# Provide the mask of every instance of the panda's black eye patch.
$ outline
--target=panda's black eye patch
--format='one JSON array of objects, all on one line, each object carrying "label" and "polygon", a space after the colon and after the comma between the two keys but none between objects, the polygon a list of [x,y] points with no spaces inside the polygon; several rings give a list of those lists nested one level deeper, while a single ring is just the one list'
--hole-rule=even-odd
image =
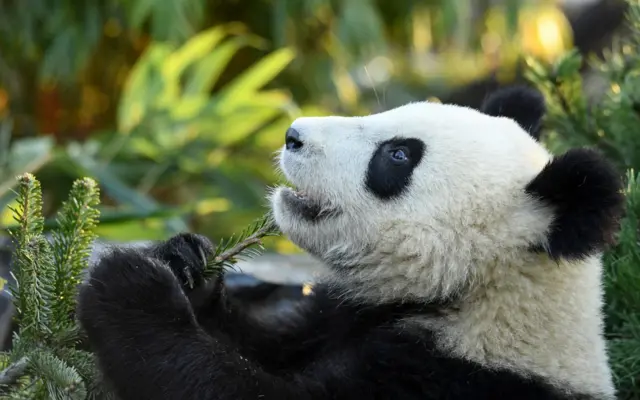
[{"label": "panda's black eye patch", "polygon": [[383,200],[388,200],[396,197],[402,194],[410,184],[412,174],[414,169],[420,162],[424,154],[426,146],[421,140],[410,138],[396,138],[383,142],[378,145],[369,162],[365,184],[368,190],[377,197]]}]

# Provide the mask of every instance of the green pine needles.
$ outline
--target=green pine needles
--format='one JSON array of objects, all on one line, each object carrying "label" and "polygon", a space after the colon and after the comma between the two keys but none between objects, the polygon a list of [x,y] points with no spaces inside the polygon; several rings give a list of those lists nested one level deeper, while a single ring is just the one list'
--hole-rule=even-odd
[{"label": "green pine needles", "polygon": [[[34,176],[28,173],[18,177],[17,191],[17,206],[12,209],[17,224],[9,230],[15,246],[12,270],[15,281],[9,288],[16,309],[15,320],[18,328],[13,337],[11,350],[0,354],[0,399],[66,400],[109,399],[114,398],[103,386],[92,354],[83,348],[83,335],[75,319],[75,302],[78,286],[88,265],[99,217],[100,192],[96,182],[88,178],[75,181],[68,197],[56,215],[56,227],[49,240],[44,234],[45,221],[42,212],[42,193],[40,184]],[[261,219],[240,234],[237,238],[222,242],[210,259],[206,271],[209,278],[233,266],[238,258],[255,255],[262,247],[261,238],[278,234],[269,216]]]},{"label": "green pine needles", "polygon": [[[276,236],[280,234],[270,214],[269,213],[249,226],[236,237],[221,241],[215,250],[214,255],[210,258],[203,275],[207,279],[219,274],[221,270],[233,268],[236,262],[241,259],[251,258],[259,254],[263,250],[262,239],[269,236]],[[250,246],[258,246],[253,248]]]},{"label": "green pine needles", "polygon": [[10,232],[15,246],[12,272],[16,282],[9,287],[16,309],[15,317],[18,328],[13,337],[12,350],[1,356],[6,369],[0,375],[0,389],[11,398],[50,399],[86,399],[88,391],[87,378],[94,376],[91,354],[74,348],[80,341],[79,329],[74,321],[74,300],[82,272],[86,269],[95,234],[93,233],[99,214],[96,207],[99,202],[99,189],[93,180],[86,178],[74,182],[69,198],[63,205],[57,215],[58,228],[53,235],[53,242],[49,241],[43,234],[42,194],[40,184],[34,176],[28,173],[18,177],[17,194],[17,207],[12,210],[17,224]]},{"label": "green pine needles", "polygon": [[603,59],[591,59],[589,65],[596,74],[591,74],[589,82],[584,79],[581,70],[585,63],[582,56],[576,51],[571,51],[552,65],[545,65],[535,60],[528,60],[527,78],[544,93],[548,107],[545,140],[554,153],[561,153],[572,147],[587,146],[597,148],[618,165],[621,174],[626,174],[626,216],[622,221],[618,244],[604,255],[606,306],[606,332],[618,398],[622,400],[640,399],[640,212],[640,176],[634,171],[640,171],[640,0],[627,0],[629,33],[615,44],[612,50],[605,53]]},{"label": "green pine needles", "polygon": [[640,192],[640,175],[636,175],[634,171],[630,170],[627,175],[628,185],[626,192],[627,198],[627,216],[622,222],[618,245],[604,256],[606,277],[605,284],[606,293],[607,333],[609,341],[609,352],[611,357],[614,374],[619,392],[619,399],[640,399],[640,248],[639,244]]}]

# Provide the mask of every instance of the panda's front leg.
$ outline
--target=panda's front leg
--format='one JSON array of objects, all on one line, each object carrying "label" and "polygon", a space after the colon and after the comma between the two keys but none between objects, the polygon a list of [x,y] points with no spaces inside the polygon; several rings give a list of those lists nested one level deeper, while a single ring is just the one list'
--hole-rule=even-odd
[{"label": "panda's front leg", "polygon": [[257,366],[239,355],[236,351],[204,332],[197,323],[190,304],[174,274],[165,263],[142,252],[130,249],[116,249],[100,261],[90,272],[89,278],[80,287],[78,299],[78,318],[98,359],[100,369],[122,400],[137,399],[207,399],[292,398],[299,398],[301,388],[294,384],[269,375]]}]

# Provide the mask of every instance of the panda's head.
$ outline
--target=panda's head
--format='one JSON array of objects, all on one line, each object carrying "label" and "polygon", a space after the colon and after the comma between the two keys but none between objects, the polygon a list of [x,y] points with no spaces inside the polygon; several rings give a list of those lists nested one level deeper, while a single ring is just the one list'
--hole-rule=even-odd
[{"label": "panda's head", "polygon": [[272,206],[277,225],[293,242],[327,262],[342,279],[354,279],[361,290],[369,294],[375,286],[377,299],[398,297],[424,299],[443,298],[462,293],[474,283],[485,280],[505,265],[527,268],[545,258],[549,260],[581,260],[598,253],[612,238],[622,209],[621,183],[617,173],[597,152],[578,148],[555,158],[537,141],[545,108],[541,95],[525,86],[500,90],[488,97],[480,110],[429,102],[417,102],[377,114],[361,117],[308,117],[295,119],[286,134],[286,144],[280,155],[280,167],[294,188],[278,187],[271,196]]}]

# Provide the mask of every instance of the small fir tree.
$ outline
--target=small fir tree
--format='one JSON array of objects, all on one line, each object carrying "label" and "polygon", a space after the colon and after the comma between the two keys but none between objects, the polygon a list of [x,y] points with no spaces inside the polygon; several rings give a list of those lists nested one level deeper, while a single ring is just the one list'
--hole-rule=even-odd
[{"label": "small fir tree", "polygon": [[622,221],[618,244],[604,255],[606,306],[606,332],[615,382],[619,399],[640,399],[640,253],[638,223],[640,215],[640,176],[634,171],[640,171],[640,0],[628,0],[628,20],[630,31],[624,39],[620,39],[602,59],[591,59],[589,65],[595,72],[599,82],[606,83],[606,89],[595,96],[585,96],[587,84],[579,71],[586,63],[577,51],[570,51],[553,65],[544,65],[536,60],[528,59],[527,78],[544,93],[548,104],[548,113],[546,119],[546,142],[554,152],[562,152],[571,147],[587,146],[597,148],[619,166],[621,175],[626,176],[627,215]]},{"label": "small fir tree", "polygon": [[[92,179],[86,178],[74,182],[68,200],[64,202],[56,218],[57,227],[49,241],[43,233],[42,195],[39,181],[31,173],[18,177],[17,194],[17,207],[13,210],[17,224],[10,231],[15,246],[12,270],[15,281],[10,288],[16,310],[15,321],[18,328],[13,336],[11,350],[0,354],[0,399],[74,399],[113,399],[102,383],[92,354],[82,347],[83,335],[75,318],[75,302],[78,286],[88,265],[98,220],[99,188]],[[221,242],[206,268],[206,276],[213,277],[232,267],[238,258],[256,255],[257,250],[251,246],[261,247],[262,237],[278,234],[270,218],[265,216],[234,239]]]}]

